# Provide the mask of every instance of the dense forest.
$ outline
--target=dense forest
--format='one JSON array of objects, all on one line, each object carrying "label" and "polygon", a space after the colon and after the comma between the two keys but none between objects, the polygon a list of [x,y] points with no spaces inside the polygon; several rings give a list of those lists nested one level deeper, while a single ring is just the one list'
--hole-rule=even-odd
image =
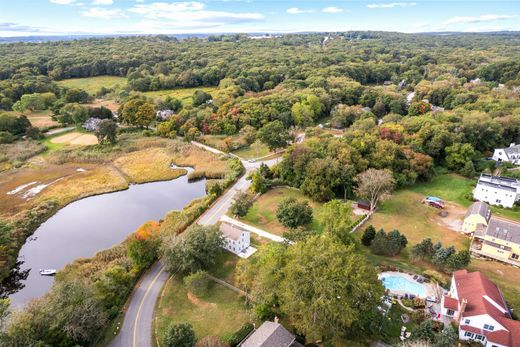
[{"label": "dense forest", "polygon": [[17,43],[0,45],[0,79],[1,107],[7,109],[24,94],[47,92],[56,92],[58,88],[52,81],[70,78],[106,75],[128,76],[130,89],[141,91],[180,87],[215,86],[224,78],[232,78],[243,90],[256,92],[271,89],[282,82],[291,82],[301,86],[320,85],[320,79],[331,77],[346,77],[365,85],[381,83],[388,80],[417,83],[424,79],[434,80],[445,74],[469,80],[479,77],[491,82],[503,83],[518,79],[520,47],[518,35],[511,34],[481,35],[475,34],[438,36],[432,35],[413,35],[385,33],[364,33],[350,32],[334,35],[324,43],[324,35],[286,35],[279,38],[252,40],[243,35],[212,37],[205,39],[187,39],[182,41],[164,36],[96,39],[42,43]]}]

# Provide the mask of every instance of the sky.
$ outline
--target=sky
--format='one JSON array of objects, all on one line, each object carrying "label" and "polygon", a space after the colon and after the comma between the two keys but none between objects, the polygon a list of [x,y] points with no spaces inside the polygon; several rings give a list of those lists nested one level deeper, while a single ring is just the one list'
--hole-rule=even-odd
[{"label": "sky", "polygon": [[274,33],[287,32],[370,30],[409,32],[452,31],[479,32],[485,31],[520,30],[520,0],[512,1],[499,0],[483,1],[446,1],[424,0],[405,1],[397,0],[337,0],[333,1],[251,0],[199,0],[195,1],[147,0],[0,0],[0,36],[108,34],[166,34],[199,33],[264,32]]}]

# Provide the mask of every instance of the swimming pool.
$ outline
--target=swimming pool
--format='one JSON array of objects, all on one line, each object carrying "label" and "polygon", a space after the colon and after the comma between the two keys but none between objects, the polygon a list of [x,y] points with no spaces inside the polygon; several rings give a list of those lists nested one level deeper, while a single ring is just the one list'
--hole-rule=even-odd
[{"label": "swimming pool", "polygon": [[380,278],[384,286],[392,292],[399,292],[399,294],[413,294],[422,298],[426,297],[425,287],[421,284],[408,279],[402,276],[386,274],[382,274]]}]

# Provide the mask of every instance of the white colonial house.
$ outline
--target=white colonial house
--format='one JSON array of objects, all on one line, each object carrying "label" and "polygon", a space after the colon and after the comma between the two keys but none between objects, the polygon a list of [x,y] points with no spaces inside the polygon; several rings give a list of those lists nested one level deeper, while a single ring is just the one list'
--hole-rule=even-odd
[{"label": "white colonial house", "polygon": [[494,176],[482,173],[473,192],[473,198],[479,201],[486,202],[492,205],[496,205],[511,208],[520,198],[520,182],[513,178]]},{"label": "white colonial house", "polygon": [[220,230],[224,239],[224,243],[223,248],[243,258],[246,258],[252,254],[257,250],[250,246],[250,232],[239,227],[238,226],[223,222],[220,226]]},{"label": "white colonial house", "polygon": [[516,165],[520,165],[520,145],[515,145],[517,144],[513,143],[507,148],[503,148],[495,149],[494,152],[492,159],[498,162],[509,162]]},{"label": "white colonial house", "polygon": [[459,326],[459,339],[479,342],[486,347],[520,347],[520,321],[513,320],[503,297],[498,287],[480,272],[469,272],[465,270],[460,270],[453,273],[450,290],[441,300],[442,315],[454,320]]}]

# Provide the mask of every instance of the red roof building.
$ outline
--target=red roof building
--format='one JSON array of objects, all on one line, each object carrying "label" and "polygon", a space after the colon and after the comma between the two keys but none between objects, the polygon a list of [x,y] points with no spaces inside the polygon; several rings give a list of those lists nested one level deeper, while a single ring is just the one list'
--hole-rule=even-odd
[{"label": "red roof building", "polygon": [[511,319],[510,312],[498,287],[480,272],[469,272],[465,270],[460,270],[453,273],[450,291],[442,300],[442,314],[455,320],[459,325],[459,339],[464,340],[471,340],[480,342],[487,347],[520,347],[520,322]]}]

